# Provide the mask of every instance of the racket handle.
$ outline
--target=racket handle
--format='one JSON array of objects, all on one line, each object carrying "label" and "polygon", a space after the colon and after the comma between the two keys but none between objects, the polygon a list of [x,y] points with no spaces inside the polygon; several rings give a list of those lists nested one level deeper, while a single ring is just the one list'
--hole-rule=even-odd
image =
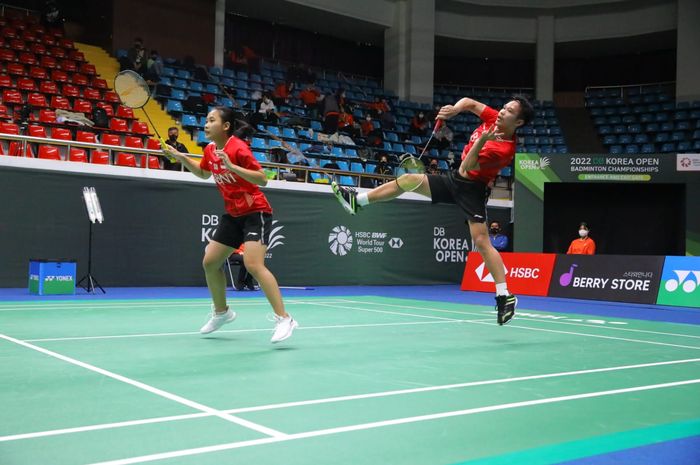
[{"label": "racket handle", "polygon": [[164,140],[160,137],[159,136],[159,141],[162,149],[166,155],[166,157],[170,162],[175,163],[177,162],[177,159],[167,154],[167,152],[165,152],[166,145],[167,145]]},{"label": "racket handle", "polygon": [[442,126],[444,124],[444,120],[442,119],[436,119],[436,122],[433,130],[433,134],[437,132]]}]

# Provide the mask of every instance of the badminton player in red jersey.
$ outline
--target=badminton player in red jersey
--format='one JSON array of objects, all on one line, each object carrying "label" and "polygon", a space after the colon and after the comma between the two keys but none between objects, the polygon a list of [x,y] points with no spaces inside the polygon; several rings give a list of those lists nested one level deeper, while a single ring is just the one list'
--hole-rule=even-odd
[{"label": "badminton player in red jersey", "polygon": [[496,299],[497,321],[501,326],[514,317],[517,298],[508,292],[502,258],[491,244],[486,225],[486,206],[490,193],[490,187],[500,170],[511,163],[516,151],[516,130],[529,122],[534,116],[533,107],[524,96],[515,96],[498,111],[471,98],[463,98],[453,105],[441,107],[437,119],[447,120],[465,111],[470,111],[481,119],[482,123],[472,134],[462,153],[462,161],[458,169],[444,174],[404,174],[394,182],[384,184],[366,193],[358,194],[353,189],[339,186],[333,182],[333,190],[340,203],[351,215],[372,203],[388,201],[399,196],[406,189],[431,198],[433,203],[450,203],[458,205],[466,217],[472,239],[493,277],[496,285]]},{"label": "badminton player in red jersey", "polygon": [[223,265],[232,252],[244,242],[245,246],[244,264],[259,284],[275,312],[275,327],[271,342],[279,342],[291,336],[298,324],[285,310],[278,284],[274,276],[263,264],[272,225],[272,208],[259,187],[267,184],[267,178],[259,163],[254,157],[246,141],[253,133],[252,127],[244,123],[234,131],[235,118],[233,111],[226,107],[217,107],[208,114],[204,129],[206,137],[211,141],[205,148],[202,160],[198,162],[168,146],[166,152],[181,162],[190,172],[203,179],[213,176],[218,189],[224,200],[226,213],[222,215],[216,232],[206,248],[203,263],[207,284],[213,300],[211,317],[200,331],[203,335],[210,333],[236,318],[236,313],[227,306],[225,290],[226,282]]}]

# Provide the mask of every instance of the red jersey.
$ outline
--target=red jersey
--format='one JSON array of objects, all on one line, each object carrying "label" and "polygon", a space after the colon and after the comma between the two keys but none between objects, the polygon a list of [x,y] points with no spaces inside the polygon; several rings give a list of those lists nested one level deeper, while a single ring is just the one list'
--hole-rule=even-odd
[{"label": "red jersey", "polygon": [[[211,172],[225,203],[225,209],[232,216],[237,217],[257,212],[272,213],[272,209],[264,194],[260,190],[258,186],[245,180],[227,169],[223,161],[215,152],[217,144],[211,143],[205,147],[203,157],[200,163],[200,168]],[[232,164],[251,170],[260,170],[261,166],[252,154],[247,144],[239,138],[233,136],[228,139],[223,150],[227,153]]]},{"label": "red jersey", "polygon": [[[516,152],[515,134],[512,140],[495,140],[486,142],[479,153],[478,160],[480,168],[476,170],[468,171],[468,178],[479,181],[488,184],[494,181],[499,171],[510,164]],[[483,122],[471,135],[469,143],[464,147],[461,158],[463,161],[476,140],[495,123],[499,113],[493,108],[486,106],[481,113],[480,118]]]}]

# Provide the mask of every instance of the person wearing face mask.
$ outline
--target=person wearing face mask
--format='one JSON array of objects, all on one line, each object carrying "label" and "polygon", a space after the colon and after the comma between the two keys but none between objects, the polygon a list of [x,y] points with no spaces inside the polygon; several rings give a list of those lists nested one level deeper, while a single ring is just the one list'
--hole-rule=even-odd
[{"label": "person wearing face mask", "polygon": [[251,124],[254,126],[261,123],[270,124],[276,124],[278,120],[277,109],[269,93],[265,92],[258,104],[258,109],[251,117]]},{"label": "person wearing face mask", "polygon": [[496,221],[492,221],[490,225],[489,232],[489,237],[490,241],[494,248],[500,252],[506,250],[508,246],[508,237],[502,233],[500,222]]},{"label": "person wearing face mask", "polygon": [[[178,141],[179,131],[177,127],[170,127],[168,130],[168,138],[165,143],[172,147],[179,152],[184,153],[189,153],[185,145]],[[181,171],[181,164],[178,162],[171,162],[168,157],[162,157],[164,164],[164,169],[170,170]]]},{"label": "person wearing face mask", "polygon": [[410,126],[410,133],[414,135],[421,136],[425,136],[427,132],[428,126],[428,121],[425,116],[425,114],[421,111],[416,115],[412,118]]},{"label": "person wearing face mask", "polygon": [[580,254],[593,255],[595,254],[596,246],[594,240],[589,237],[589,228],[586,222],[581,222],[579,226],[579,238],[572,240],[566,254]]}]

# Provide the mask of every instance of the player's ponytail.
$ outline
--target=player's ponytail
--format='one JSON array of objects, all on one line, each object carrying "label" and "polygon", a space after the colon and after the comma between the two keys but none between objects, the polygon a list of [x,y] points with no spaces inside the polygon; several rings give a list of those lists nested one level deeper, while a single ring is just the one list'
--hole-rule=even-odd
[{"label": "player's ponytail", "polygon": [[255,132],[254,128],[246,122],[240,119],[236,119],[237,127],[234,132],[233,135],[238,138],[244,140],[248,140],[252,137]]}]

